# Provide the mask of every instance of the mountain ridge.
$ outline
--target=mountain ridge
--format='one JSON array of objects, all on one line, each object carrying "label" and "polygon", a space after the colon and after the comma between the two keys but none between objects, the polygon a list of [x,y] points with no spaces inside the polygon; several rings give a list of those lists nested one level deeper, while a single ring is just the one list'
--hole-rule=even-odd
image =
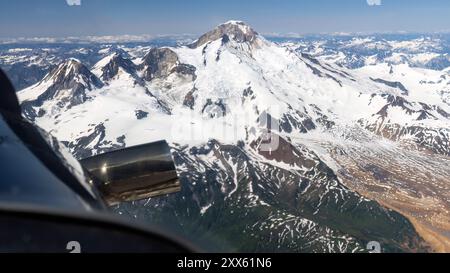
[{"label": "mountain ridge", "polygon": [[[173,216],[181,222],[174,225],[183,232],[181,226],[203,221],[212,226],[210,232],[221,234],[233,242],[232,236],[251,243],[250,250],[311,251],[364,251],[367,240],[380,240],[389,251],[426,251],[427,247],[408,220],[396,212],[360,195],[348,177],[360,181],[365,190],[374,185],[365,183],[363,176],[373,172],[376,182],[383,182],[385,187],[398,184],[397,175],[402,170],[393,170],[394,174],[377,169],[382,163],[355,168],[347,162],[346,154],[351,154],[354,144],[371,137],[381,150],[390,145],[413,158],[419,158],[415,151],[422,146],[438,156],[448,155],[448,108],[438,94],[429,94],[426,102],[416,101],[423,98],[415,87],[397,80],[340,67],[265,40],[241,22],[229,22],[201,36],[192,46],[152,48],[135,67],[135,76],[142,80],[142,84],[129,89],[130,83],[106,76],[108,84],[89,93],[90,100],[69,108],[41,108],[45,113],[33,117],[37,123],[66,142],[76,156],[80,158],[117,148],[164,138],[171,143],[184,186],[183,192],[167,201],[148,200],[157,211],[143,211],[143,203],[129,204],[116,209],[123,213],[140,214],[143,218],[165,220]],[[261,151],[261,145],[268,138],[279,139],[277,150]],[[383,132],[396,125],[400,128],[415,126],[421,130],[404,130],[390,138]],[[231,227],[242,221],[244,231],[254,235],[238,235]],[[34,90],[28,89],[19,93],[23,107],[30,103],[26,98]],[[396,186],[407,192],[421,181],[411,180],[413,184]],[[350,211],[361,210],[359,223],[354,223]],[[230,224],[230,228],[212,225],[213,219]],[[444,195],[436,197],[435,202],[447,206]],[[233,215],[235,210],[252,219],[248,221]],[[371,149],[358,146],[359,156]],[[439,187],[449,187],[440,175]],[[421,165],[413,162],[411,168],[422,171]],[[402,138],[411,142],[418,147],[404,145]],[[254,219],[257,214],[263,214],[268,220]],[[219,209],[227,210],[227,216],[220,216]],[[277,226],[275,236],[271,232],[270,226]],[[271,120],[279,126],[267,128]],[[262,239],[269,242],[263,246],[257,242]],[[387,153],[386,160],[392,160],[394,155]],[[435,132],[443,138],[436,142]],[[384,117],[383,124],[379,123],[378,116]],[[291,231],[294,226],[298,227],[298,233]],[[430,190],[436,186],[431,183],[427,186]],[[378,221],[370,219],[376,213]],[[433,217],[444,217],[442,212]],[[321,236],[327,239],[316,241]]]}]

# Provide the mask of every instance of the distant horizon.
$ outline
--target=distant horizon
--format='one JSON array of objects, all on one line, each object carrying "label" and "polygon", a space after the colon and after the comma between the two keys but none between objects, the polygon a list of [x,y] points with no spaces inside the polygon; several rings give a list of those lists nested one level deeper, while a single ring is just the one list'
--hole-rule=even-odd
[{"label": "distant horizon", "polygon": [[[146,34],[137,34],[133,35],[129,34],[111,35],[97,35],[75,36],[43,37],[45,36],[27,37],[0,37],[0,44],[29,43],[31,44],[36,43],[62,43],[62,44],[71,42],[80,43],[137,43],[141,42],[143,43],[161,39],[171,39],[175,40],[180,39],[196,39],[205,33],[166,34],[162,33],[154,35]],[[286,39],[298,39],[319,36],[342,37],[359,37],[391,35],[405,36],[412,35],[450,35],[450,30],[446,31],[422,32],[405,31],[367,32],[346,32],[312,33],[261,33],[254,29],[262,36],[269,39],[273,38]]]},{"label": "distant horizon", "polygon": [[242,20],[264,36],[275,33],[279,36],[288,36],[294,32],[296,36],[341,33],[368,35],[373,34],[398,33],[450,33],[450,22],[448,15],[450,8],[450,1],[442,0],[411,0],[407,1],[397,0],[348,0],[344,1],[326,0],[286,0],[282,1],[268,0],[234,0],[220,1],[198,0],[193,1],[159,0],[135,0],[131,1],[111,0],[42,0],[38,1],[17,0],[13,1],[3,1],[0,5],[0,39],[43,37],[53,38],[119,36],[123,35],[176,36],[186,34],[199,35],[230,19]]}]

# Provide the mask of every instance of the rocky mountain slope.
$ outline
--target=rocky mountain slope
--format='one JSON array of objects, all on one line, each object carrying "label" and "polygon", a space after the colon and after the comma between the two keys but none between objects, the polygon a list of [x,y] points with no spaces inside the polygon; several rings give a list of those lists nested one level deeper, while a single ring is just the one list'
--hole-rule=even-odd
[{"label": "rocky mountain slope", "polygon": [[[163,225],[214,250],[228,251],[367,252],[366,245],[369,241],[379,241],[384,251],[411,252],[448,249],[448,230],[450,175],[449,161],[450,109],[447,90],[449,85],[448,71],[419,69],[404,65],[381,64],[357,69],[345,68],[333,62],[326,62],[289,46],[271,43],[243,22],[231,21],[217,27],[189,45],[177,47],[152,47],[142,58],[132,59],[119,51],[110,54],[88,69],[81,62],[71,59],[63,62],[36,84],[19,92],[25,116],[66,143],[74,155],[81,158],[113,149],[163,139],[171,143],[175,160],[183,185],[181,193],[120,206],[114,209],[119,213]],[[443,238],[441,246],[436,244],[436,238]]]}]

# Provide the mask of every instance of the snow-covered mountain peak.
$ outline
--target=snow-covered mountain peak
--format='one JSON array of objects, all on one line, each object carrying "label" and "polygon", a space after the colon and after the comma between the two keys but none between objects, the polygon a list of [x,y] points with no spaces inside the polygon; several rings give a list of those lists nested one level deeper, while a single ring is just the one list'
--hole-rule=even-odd
[{"label": "snow-covered mountain peak", "polygon": [[212,30],[204,34],[197,40],[188,47],[196,48],[206,44],[210,42],[215,41],[221,39],[224,44],[231,40],[235,41],[239,43],[253,43],[258,40],[259,34],[248,25],[241,21],[229,21],[225,23],[218,26]]},{"label": "snow-covered mountain peak", "polygon": [[218,26],[218,28],[228,29],[229,30],[233,30],[237,29],[241,32],[247,34],[251,34],[258,35],[251,27],[244,22],[243,21],[235,20],[230,20]]},{"label": "snow-covered mountain peak", "polygon": [[82,74],[87,75],[90,73],[89,69],[84,66],[78,59],[72,58],[70,58],[62,62],[54,69],[44,77],[43,81],[50,81],[50,80],[54,82],[59,81],[65,78],[72,77],[77,76],[75,75]]},{"label": "snow-covered mountain peak", "polygon": [[40,82],[33,86],[27,89],[35,87],[41,87],[45,86],[48,87],[53,86],[53,89],[72,89],[76,87],[90,90],[101,87],[103,85],[101,81],[84,65],[77,59],[73,58],[70,58],[60,63],[56,68],[55,68],[48,73]]},{"label": "snow-covered mountain peak", "polygon": [[32,120],[37,116],[42,116],[47,112],[44,108],[40,108],[37,113],[36,111],[39,107],[43,106],[46,102],[51,101],[60,108],[71,107],[85,102],[88,98],[87,91],[91,91],[100,88],[104,85],[90,70],[77,59],[70,58],[60,64],[49,73],[38,83],[28,88],[23,90],[18,93],[19,99],[23,102],[22,107],[25,114]]},{"label": "snow-covered mountain peak", "polygon": [[[69,57],[77,57],[92,70],[92,74],[75,58],[60,64],[41,82],[19,93],[25,115],[64,142],[78,159],[116,149],[164,139],[173,147],[174,159],[184,186],[181,194],[161,203],[156,198],[146,201],[145,217],[153,220],[176,209],[181,223],[192,223],[191,219],[201,218],[210,231],[222,232],[224,225],[242,225],[250,249],[289,251],[363,251],[367,239],[380,241],[396,250],[421,249],[421,241],[407,220],[378,204],[360,196],[359,191],[371,200],[378,200],[400,210],[404,203],[406,215],[434,228],[434,218],[447,223],[449,215],[441,208],[448,208],[449,147],[450,93],[450,71],[447,67],[448,57],[444,51],[423,49],[419,46],[428,40],[391,41],[377,37],[333,38],[328,41],[314,39],[284,44],[277,40],[266,40],[250,27],[239,21],[229,21],[217,27],[189,46],[176,43],[116,46],[106,45],[93,49],[84,55],[71,53],[59,55],[53,65]],[[416,62],[432,65],[433,70],[411,65]],[[361,236],[361,231],[379,235],[368,238]],[[409,211],[423,202],[423,210]],[[351,226],[355,214],[362,218]],[[96,88],[95,82],[101,82],[102,88]],[[142,207],[136,203],[136,211],[142,211]],[[432,202],[435,213],[428,209]],[[267,246],[260,246],[259,242],[267,242]]]},{"label": "snow-covered mountain peak", "polygon": [[124,58],[120,52],[116,52],[99,61],[93,68],[93,73],[103,81],[108,82],[113,79],[118,78],[124,73],[127,77],[136,78],[136,71],[137,67],[130,59]]}]

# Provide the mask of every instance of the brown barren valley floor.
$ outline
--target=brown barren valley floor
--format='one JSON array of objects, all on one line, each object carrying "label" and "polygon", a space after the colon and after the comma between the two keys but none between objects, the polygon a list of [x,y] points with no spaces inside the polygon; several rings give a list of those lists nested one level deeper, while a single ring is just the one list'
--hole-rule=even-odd
[{"label": "brown barren valley floor", "polygon": [[384,205],[399,212],[409,219],[423,239],[432,247],[435,252],[450,252],[450,157],[413,150],[387,143],[386,146],[372,145],[365,143],[352,143],[339,144],[322,141],[313,142],[317,145],[327,149],[338,166],[336,166],[338,175],[345,185],[370,199],[375,200]]}]

